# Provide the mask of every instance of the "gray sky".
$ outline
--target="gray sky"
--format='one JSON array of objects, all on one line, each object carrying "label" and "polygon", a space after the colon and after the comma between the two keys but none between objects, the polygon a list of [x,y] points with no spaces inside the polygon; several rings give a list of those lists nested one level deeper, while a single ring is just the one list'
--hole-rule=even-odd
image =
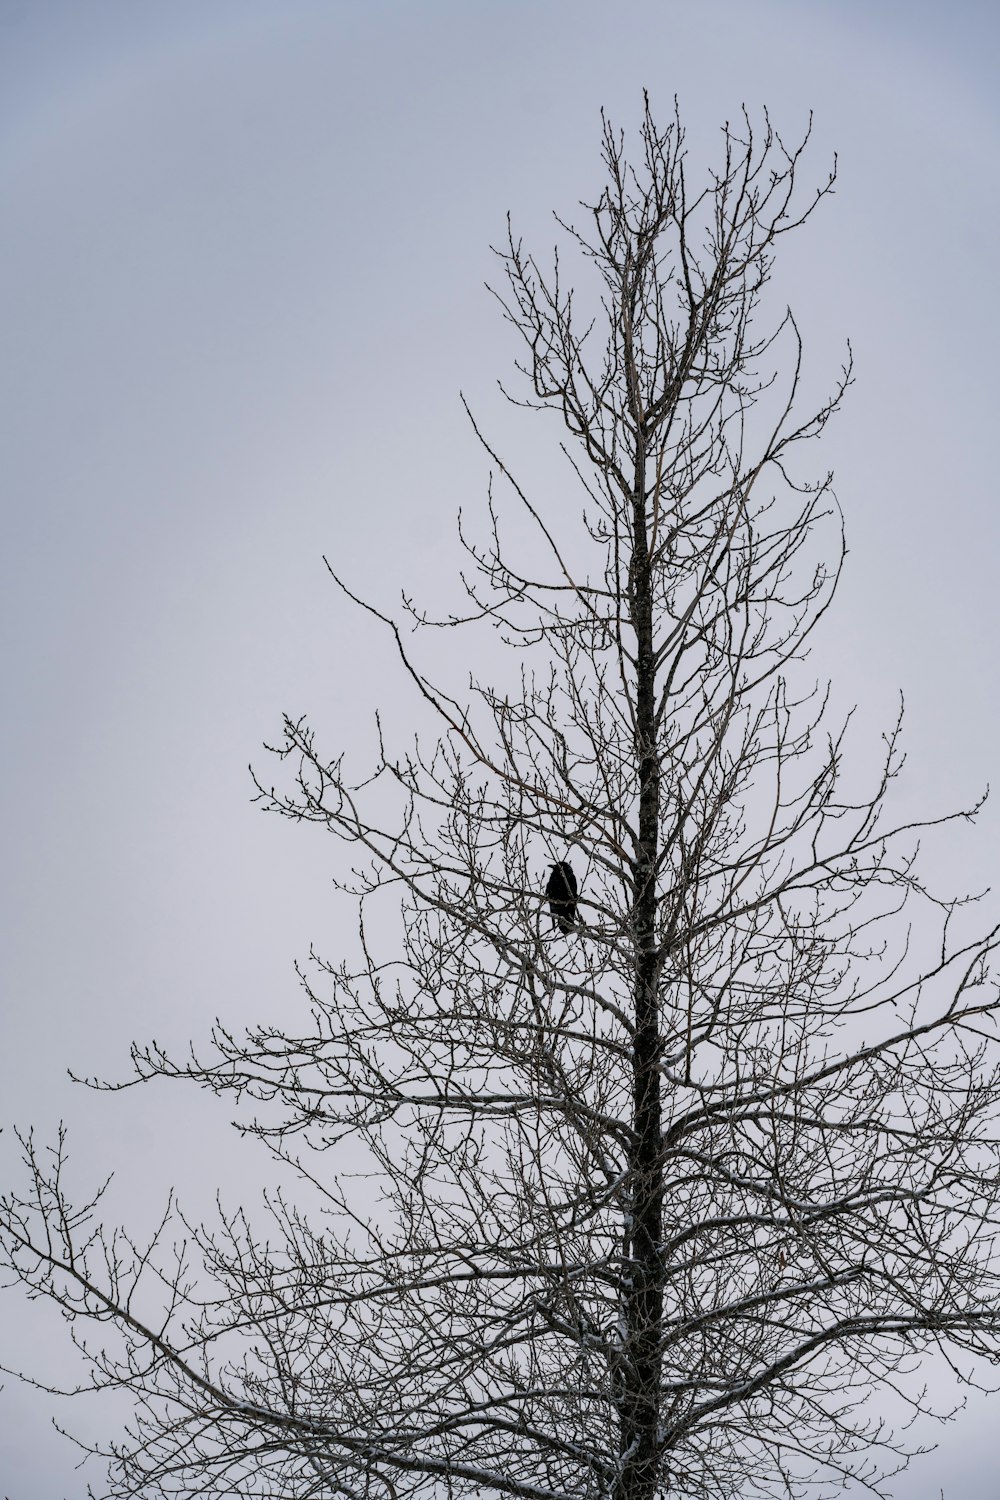
[{"label": "gray sky", "polygon": [[[331,901],[325,841],[255,813],[245,766],[286,711],[308,711],[331,743],[363,750],[387,655],[333,596],[319,558],[326,551],[361,588],[388,605],[413,576],[430,599],[452,586],[454,512],[483,496],[485,469],[457,402],[461,386],[516,461],[542,463],[543,434],[514,420],[494,392],[514,350],[483,285],[508,210],[542,253],[554,240],[549,208],[567,212],[598,183],[598,108],[632,127],[644,84],[664,113],[677,92],[696,158],[710,153],[717,127],[746,101],[794,136],[815,110],[814,176],[839,152],[839,191],[778,263],[778,284],[799,317],[817,390],[853,340],[858,380],[816,463],[835,466],[852,557],[819,659],[873,725],[906,693],[910,757],[900,795],[925,812],[970,799],[995,774],[998,503],[993,459],[1000,122],[996,85],[1000,10],[993,4],[779,0],[422,0],[181,0],[137,6],[129,0],[0,0],[1,413],[4,828],[0,1157],[8,1181],[12,1120],[47,1133],[64,1116],[83,1183],[118,1170],[117,1210],[147,1224],[172,1182],[195,1213],[218,1181],[251,1193],[256,1164],[211,1103],[174,1089],[98,1098],[68,1084],[65,1071],[120,1075],[132,1036],[178,1042],[224,1020],[278,1019],[297,1003],[292,963],[314,940],[332,954],[348,912]],[[76,1500],[86,1489],[72,1452],[48,1427],[52,1403],[10,1382],[0,1396],[0,1488],[14,1500]],[[911,1500],[994,1500],[997,1401],[972,1403],[898,1489]],[[4,1296],[4,1354],[70,1380],[61,1328]],[[974,887],[992,880],[999,822],[993,807],[975,834],[960,833],[936,858],[945,881]],[[57,1412],[61,1420],[101,1430],[86,1400]]]}]

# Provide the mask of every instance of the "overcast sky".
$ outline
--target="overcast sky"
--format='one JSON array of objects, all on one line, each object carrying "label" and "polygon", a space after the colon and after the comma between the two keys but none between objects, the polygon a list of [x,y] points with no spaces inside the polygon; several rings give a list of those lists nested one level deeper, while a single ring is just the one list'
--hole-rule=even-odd
[{"label": "overcast sky", "polygon": [[[331,901],[325,840],[255,812],[246,767],[286,711],[309,711],[333,747],[364,747],[373,706],[396,696],[388,658],[331,592],[321,554],[387,606],[407,582],[433,599],[454,575],[453,514],[483,498],[485,467],[458,404],[461,386],[516,461],[533,462],[542,435],[514,421],[495,393],[515,351],[483,284],[508,211],[543,253],[555,238],[549,209],[567,213],[598,184],[599,107],[632,128],[645,86],[664,115],[677,93],[696,159],[709,157],[720,125],[745,103],[794,136],[815,111],[814,176],[839,153],[839,189],[779,262],[777,279],[807,338],[810,381],[834,374],[851,337],[858,378],[819,462],[835,468],[851,551],[843,592],[820,649],[823,664],[874,724],[906,694],[910,758],[901,794],[926,811],[966,801],[998,776],[996,382],[1000,8],[990,3],[897,0],[409,0],[0,0],[0,149],[2,410],[3,1004],[0,1158],[9,1181],[11,1123],[68,1123],[81,1182],[119,1170],[118,1211],[142,1227],[174,1182],[194,1213],[219,1181],[251,1194],[257,1167],[212,1103],[174,1089],[98,1098],[66,1082],[66,1070],[121,1076],[132,1036],[179,1042],[225,1020],[279,1019],[298,1003],[291,962],[315,941],[331,955],[348,912]],[[52,1402],[9,1381],[0,1396],[0,1491],[15,1500],[78,1500],[86,1490],[71,1449],[48,1428]],[[898,1487],[901,1500],[996,1500],[998,1399],[972,1403]],[[71,1380],[62,1329],[9,1293],[0,1304],[5,1356]],[[996,875],[998,813],[940,853],[942,877],[965,888]],[[83,1401],[59,1420],[101,1430]]]}]

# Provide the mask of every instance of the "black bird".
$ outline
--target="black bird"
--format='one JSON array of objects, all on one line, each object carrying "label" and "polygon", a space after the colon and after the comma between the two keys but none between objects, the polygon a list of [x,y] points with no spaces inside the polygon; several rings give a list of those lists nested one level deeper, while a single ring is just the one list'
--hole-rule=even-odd
[{"label": "black bird", "polygon": [[577,922],[577,897],[578,887],[576,877],[570,865],[566,861],[553,864],[545,892],[548,901],[553,923],[564,935],[571,933]]}]

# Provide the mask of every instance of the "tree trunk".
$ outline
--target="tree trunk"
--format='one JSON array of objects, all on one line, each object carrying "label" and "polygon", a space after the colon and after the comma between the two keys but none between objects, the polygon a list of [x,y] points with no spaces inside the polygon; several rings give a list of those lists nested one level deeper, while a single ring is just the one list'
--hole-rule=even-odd
[{"label": "tree trunk", "polygon": [[656,746],[652,589],[646,518],[645,452],[639,412],[633,499],[633,528],[629,607],[637,646],[635,746],[639,780],[639,837],[634,863],[634,897],[633,916],[635,955],[633,1070],[633,1124],[635,1139],[631,1171],[630,1263],[626,1272],[624,1372],[620,1416],[621,1468],[614,1500],[651,1500],[656,1488],[659,1411],[659,1371],[663,1296],[661,1233],[663,1187],[661,1154],[658,995],[659,958],[656,939],[656,874],[659,828],[659,759]]}]

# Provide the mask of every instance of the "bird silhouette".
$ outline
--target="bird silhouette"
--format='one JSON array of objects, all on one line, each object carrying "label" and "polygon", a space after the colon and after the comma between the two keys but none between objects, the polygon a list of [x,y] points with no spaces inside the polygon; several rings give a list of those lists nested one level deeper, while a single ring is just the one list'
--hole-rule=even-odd
[{"label": "bird silhouette", "polygon": [[577,898],[578,886],[575,874],[568,862],[562,861],[552,865],[545,891],[554,926],[565,935],[570,933],[577,924]]}]

